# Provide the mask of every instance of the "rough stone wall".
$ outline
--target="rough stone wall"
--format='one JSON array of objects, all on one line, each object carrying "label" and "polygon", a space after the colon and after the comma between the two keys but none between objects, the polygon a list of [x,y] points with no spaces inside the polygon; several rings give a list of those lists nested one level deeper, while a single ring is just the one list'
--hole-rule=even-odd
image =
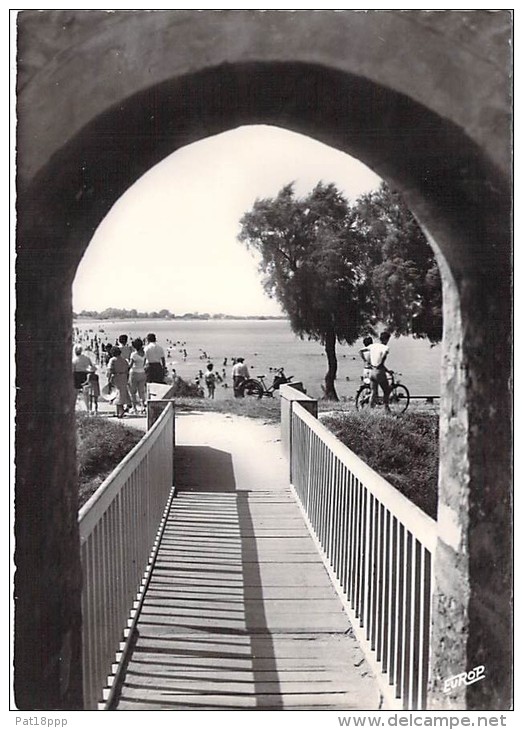
[{"label": "rough stone wall", "polygon": [[[435,707],[506,708],[510,701],[510,443],[510,160],[509,137],[510,105],[508,77],[510,16],[509,12],[353,12],[287,13],[171,11],[127,13],[28,11],[19,15],[17,343],[17,600],[16,623],[17,700],[23,707],[69,707],[81,705],[80,679],[64,670],[79,653],[79,559],[73,494],[76,489],[71,384],[68,372],[71,347],[70,287],[77,264],[99,222],[122,193],[151,166],[181,146],[240,124],[270,123],[305,133],[358,157],[401,189],[441,254],[445,275],[445,327],[440,486],[441,536],[435,575],[435,607],[431,703]],[[460,695],[442,695],[442,680],[481,663],[486,665],[487,679]],[[34,572],[34,545],[42,546],[43,556]]]},{"label": "rough stone wall", "polygon": [[[481,218],[462,207],[463,221],[456,237],[436,224],[432,229],[434,247],[445,240],[445,260],[439,259],[444,283],[444,343],[440,429],[440,456],[438,526],[440,536],[437,553],[433,615],[433,653],[431,687],[431,707],[437,709],[509,709],[512,699],[511,605],[512,601],[512,472],[510,442],[510,382],[511,374],[510,343],[510,214],[508,197],[504,196],[486,207]],[[442,692],[445,679],[481,665],[485,666],[486,680],[447,694]]]},{"label": "rough stone wall", "polygon": [[77,517],[78,507],[73,383],[71,370],[72,330],[70,283],[58,273],[53,276],[39,273],[35,265],[32,278],[28,273],[17,285],[17,315],[19,323],[16,354],[17,386],[16,436],[15,561],[16,569],[14,591],[15,621],[15,701],[19,709],[77,709],[82,690],[80,631],[81,621],[81,571]]},{"label": "rough stone wall", "polygon": [[256,61],[310,63],[358,75],[410,97],[461,127],[505,172],[511,169],[509,88],[511,15],[509,11],[391,11],[327,11],[315,12],[203,11],[102,12],[98,11],[22,11],[19,15],[19,60],[24,96],[31,113],[31,127],[47,144],[27,145],[22,163],[31,177],[51,153],[107,107],[158,83],[206,68]]}]

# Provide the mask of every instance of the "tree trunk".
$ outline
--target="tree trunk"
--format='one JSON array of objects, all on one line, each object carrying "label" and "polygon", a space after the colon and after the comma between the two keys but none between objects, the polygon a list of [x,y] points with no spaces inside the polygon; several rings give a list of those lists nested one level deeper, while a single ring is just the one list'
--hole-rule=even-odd
[{"label": "tree trunk", "polygon": [[332,328],[326,333],[325,348],[328,364],[328,370],[325,377],[324,397],[328,400],[338,401],[339,399],[336,392],[334,383],[336,378],[337,372],[336,343],[336,337],[334,329]]}]

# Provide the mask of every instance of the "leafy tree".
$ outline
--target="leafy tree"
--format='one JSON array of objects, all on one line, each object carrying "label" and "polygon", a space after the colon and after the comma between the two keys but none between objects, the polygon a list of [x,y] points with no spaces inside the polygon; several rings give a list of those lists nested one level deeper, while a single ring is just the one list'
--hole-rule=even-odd
[{"label": "leafy tree", "polygon": [[351,206],[334,185],[319,183],[309,195],[302,199],[296,199],[293,184],[286,185],[274,199],[256,200],[252,209],[242,217],[239,239],[261,254],[260,270],[264,273],[264,286],[269,296],[276,298],[289,316],[292,328],[300,336],[320,341],[325,347],[328,363],[325,385],[325,397],[337,399],[334,383],[337,370],[336,341],[351,344],[364,333],[373,332],[377,322],[383,322],[393,333],[426,337],[433,343],[440,341],[442,333],[442,299],[440,274],[434,254],[418,224],[399,194],[382,183],[379,189],[363,196]]},{"label": "leafy tree", "polygon": [[261,254],[260,270],[264,273],[263,284],[266,292],[280,303],[288,315],[293,331],[300,336],[319,341],[324,345],[328,363],[324,391],[326,398],[338,400],[334,384],[337,372],[336,342],[353,344],[367,328],[371,313],[371,298],[370,283],[365,267],[364,242],[356,226],[356,214],[334,185],[320,183],[303,199],[296,199],[293,184],[286,185],[275,198],[257,199],[252,209],[241,218],[239,240]]},{"label": "leafy tree", "polygon": [[426,337],[433,343],[441,341],[442,332],[442,300],[440,272],[433,252],[415,219],[399,194],[382,183],[379,189],[361,197],[355,204],[358,227],[366,242],[368,275],[371,279],[375,309],[375,318],[384,323],[396,334],[411,334],[417,337]]}]

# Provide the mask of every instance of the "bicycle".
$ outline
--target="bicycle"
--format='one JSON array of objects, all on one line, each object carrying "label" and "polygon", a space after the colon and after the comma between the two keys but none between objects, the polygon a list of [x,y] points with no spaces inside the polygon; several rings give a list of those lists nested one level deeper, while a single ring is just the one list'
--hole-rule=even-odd
[{"label": "bicycle", "polygon": [[252,397],[260,399],[264,396],[269,397],[273,397],[275,391],[278,390],[280,385],[291,382],[293,375],[287,377],[284,372],[284,368],[279,368],[276,372],[271,386],[267,387],[265,383],[265,375],[258,375],[257,378],[248,378],[241,384],[239,390],[241,397]]},{"label": "bicycle", "polygon": [[[389,397],[389,407],[391,412],[398,414],[405,412],[409,405],[410,399],[410,394],[406,386],[397,380],[395,376],[401,376],[401,373],[394,373],[394,371],[388,371],[387,376],[389,383],[390,390]],[[365,378],[363,383],[358,390],[356,396],[356,408],[360,411],[371,407],[372,390],[369,378]],[[383,396],[379,395],[377,399],[376,405],[383,405]]]}]

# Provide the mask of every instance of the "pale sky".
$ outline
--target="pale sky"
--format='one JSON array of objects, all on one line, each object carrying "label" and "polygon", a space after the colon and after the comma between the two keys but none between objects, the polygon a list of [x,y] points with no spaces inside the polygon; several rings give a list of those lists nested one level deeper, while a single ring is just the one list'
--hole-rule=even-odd
[{"label": "pale sky", "polygon": [[379,185],[380,179],[369,169],[353,158],[307,137],[274,127],[250,126],[230,131],[187,146],[174,153],[150,170],[122,196],[98,228],[79,266],[73,287],[73,306],[75,313],[87,308],[100,311],[109,306],[146,311],[167,309],[178,315],[187,312],[202,312],[248,315],[279,315],[281,311],[278,304],[267,297],[262,288],[256,259],[237,238],[240,219],[258,197],[274,197],[287,182],[295,181],[298,196],[309,192],[319,180],[335,183],[350,200]]}]

